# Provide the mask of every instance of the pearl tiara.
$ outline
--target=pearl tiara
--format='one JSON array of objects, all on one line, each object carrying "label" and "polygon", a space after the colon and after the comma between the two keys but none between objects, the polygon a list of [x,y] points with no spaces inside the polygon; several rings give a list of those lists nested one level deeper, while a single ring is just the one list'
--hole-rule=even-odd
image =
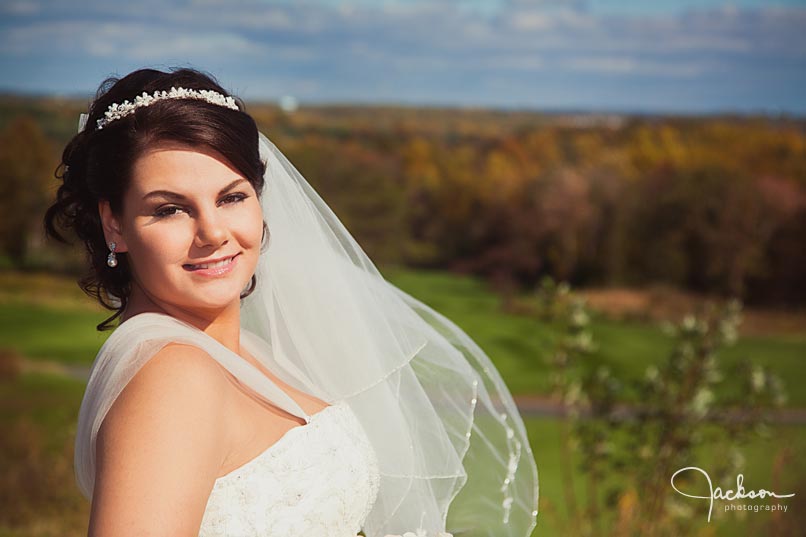
[{"label": "pearl tiara", "polygon": [[[138,108],[147,106],[159,100],[180,98],[201,100],[238,111],[240,111],[234,99],[230,96],[225,96],[213,90],[199,90],[171,87],[169,91],[156,91],[150,95],[145,92],[140,95],[136,96],[132,104],[127,99],[122,103],[113,103],[106,110],[103,118],[98,119],[96,123],[96,129],[100,130],[111,122],[131,114]],[[79,132],[83,129],[87,116],[86,114],[81,114],[79,122]]]}]

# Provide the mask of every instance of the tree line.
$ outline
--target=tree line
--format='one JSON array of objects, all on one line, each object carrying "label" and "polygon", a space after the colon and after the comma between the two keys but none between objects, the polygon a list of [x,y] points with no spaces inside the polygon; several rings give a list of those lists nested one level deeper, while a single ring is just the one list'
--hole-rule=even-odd
[{"label": "tree line", "polygon": [[[290,114],[270,104],[246,104],[261,128],[317,190],[376,263],[455,270],[483,276],[505,294],[534,287],[544,275],[575,285],[642,285],[659,281],[700,292],[734,296],[749,304],[794,305],[806,304],[806,246],[806,120],[783,117],[684,117],[551,114],[511,111],[375,107],[303,107]],[[0,98],[0,201],[3,205],[0,246],[8,264],[77,269],[84,260],[78,247],[53,254],[55,245],[41,244],[41,215],[57,184],[53,175],[63,146],[73,132],[84,103],[66,100]]]}]

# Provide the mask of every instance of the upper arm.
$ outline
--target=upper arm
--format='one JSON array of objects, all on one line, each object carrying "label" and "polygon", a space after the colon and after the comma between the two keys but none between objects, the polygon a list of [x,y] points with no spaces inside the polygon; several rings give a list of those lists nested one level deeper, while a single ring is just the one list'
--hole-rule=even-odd
[{"label": "upper arm", "polygon": [[96,441],[96,473],[89,531],[90,536],[197,536],[206,504],[225,455],[224,422],[224,382],[217,363],[202,349],[190,345],[168,344],[153,356],[129,382],[114,403],[101,424]]}]

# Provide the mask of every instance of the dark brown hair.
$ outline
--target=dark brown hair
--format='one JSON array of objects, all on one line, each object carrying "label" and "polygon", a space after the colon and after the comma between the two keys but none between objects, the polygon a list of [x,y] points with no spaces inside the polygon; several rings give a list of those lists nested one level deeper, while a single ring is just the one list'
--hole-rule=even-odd
[{"label": "dark brown hair", "polygon": [[[124,196],[130,183],[134,164],[145,153],[168,142],[212,149],[222,156],[249,181],[260,197],[263,188],[265,167],[259,156],[257,126],[239,97],[232,96],[238,105],[239,111],[197,99],[166,99],[138,108],[134,113],[109,123],[100,130],[96,130],[96,122],[112,103],[134,102],[136,96],[177,87],[199,90],[213,90],[225,96],[231,96],[211,75],[191,68],[175,68],[167,72],[151,69],[139,69],[122,78],[110,77],[102,82],[89,109],[89,116],[84,129],[70,140],[63,151],[62,160],[54,175],[63,182],[56,192],[56,201],[47,210],[44,221],[46,235],[69,244],[59,231],[71,228],[86,247],[90,271],[77,282],[83,291],[115,314],[96,326],[99,331],[113,328],[110,322],[122,314],[130,296],[132,275],[126,253],[116,252],[118,265],[111,269],[106,262],[109,251],[103,232],[98,207],[99,200],[108,200],[114,214],[121,214]],[[249,287],[240,297],[245,298],[255,289],[256,281],[254,274]],[[267,231],[264,221],[264,240]]]}]

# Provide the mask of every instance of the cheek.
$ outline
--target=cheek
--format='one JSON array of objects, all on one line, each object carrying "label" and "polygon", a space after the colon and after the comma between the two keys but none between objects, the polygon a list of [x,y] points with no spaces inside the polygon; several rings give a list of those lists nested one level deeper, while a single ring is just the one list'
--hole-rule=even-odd
[{"label": "cheek", "polygon": [[180,226],[153,226],[149,229],[142,229],[129,245],[130,256],[135,258],[130,261],[134,264],[140,274],[144,275],[153,272],[160,272],[165,266],[183,262],[187,258],[188,246],[192,240],[192,234]]},{"label": "cheek", "polygon": [[241,239],[240,239],[244,246],[254,247],[255,246],[260,247],[263,234],[263,215],[259,205],[255,205],[241,215],[239,215],[237,227],[240,231]]}]

